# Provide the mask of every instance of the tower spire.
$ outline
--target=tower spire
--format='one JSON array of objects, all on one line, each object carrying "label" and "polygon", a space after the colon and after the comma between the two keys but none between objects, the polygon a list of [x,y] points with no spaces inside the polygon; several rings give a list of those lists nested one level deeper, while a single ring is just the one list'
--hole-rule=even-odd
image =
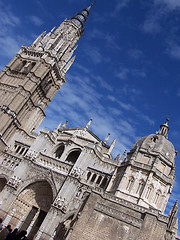
[{"label": "tower spire", "polygon": [[89,14],[91,8],[95,3],[97,1],[93,1],[90,6],[85,9],[82,10],[82,12],[78,12],[75,17],[74,15],[71,19],[79,28],[83,29],[84,25],[84,24],[86,21]]}]

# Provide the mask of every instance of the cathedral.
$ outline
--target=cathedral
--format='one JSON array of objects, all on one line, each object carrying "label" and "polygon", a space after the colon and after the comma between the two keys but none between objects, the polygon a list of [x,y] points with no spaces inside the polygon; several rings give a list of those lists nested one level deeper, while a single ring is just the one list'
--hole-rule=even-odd
[{"label": "cathedral", "polygon": [[103,141],[90,130],[91,119],[84,127],[70,128],[66,127],[67,122],[60,124],[52,131],[44,129],[37,133],[36,131],[45,116],[45,109],[60,88],[66,81],[65,75],[75,59],[73,55],[77,47],[76,43],[83,33],[86,20],[94,3],[70,19],[64,20],[58,28],[54,28],[48,33],[44,32],[29,46],[22,46],[20,50],[0,74],[0,216],[3,220],[3,226],[10,224],[12,228],[16,228],[27,231],[28,239],[41,240],[153,240],[177,240],[178,224],[177,216],[178,208],[178,200],[174,203],[168,215],[163,214],[174,184],[175,176],[175,158],[177,154],[173,145],[168,139],[169,123],[168,118],[157,132],[141,138],[135,142],[130,151],[114,159],[111,153],[115,144],[115,140],[108,146],[109,135]]}]

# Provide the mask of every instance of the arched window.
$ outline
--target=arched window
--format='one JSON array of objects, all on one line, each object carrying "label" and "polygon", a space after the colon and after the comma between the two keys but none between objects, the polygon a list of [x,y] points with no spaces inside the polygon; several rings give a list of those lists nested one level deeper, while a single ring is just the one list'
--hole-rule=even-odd
[{"label": "arched window", "polygon": [[162,191],[158,190],[155,195],[154,202],[154,204],[157,204],[161,194],[161,192]]},{"label": "arched window", "polygon": [[131,177],[130,178],[127,185],[126,190],[128,190],[130,192],[131,191],[134,184],[134,179],[135,178]]},{"label": "arched window", "polygon": [[22,68],[26,65],[27,61],[23,60],[25,61],[20,61],[18,65],[16,66],[14,70],[18,72],[19,70],[20,72]]},{"label": "arched window", "polygon": [[71,163],[75,164],[75,163],[77,160],[81,152],[81,150],[75,150],[71,152],[70,153],[66,159],[66,161],[70,162]]},{"label": "arched window", "polygon": [[144,187],[144,181],[142,179],[139,183],[136,193],[137,194],[141,195],[142,192]]},{"label": "arched window", "polygon": [[55,153],[55,157],[60,159],[60,157],[61,157],[63,153],[65,148],[64,144],[63,144],[61,145],[57,148],[57,149]]},{"label": "arched window", "polygon": [[34,62],[29,62],[24,66],[23,71],[23,73],[27,74],[28,73],[32,70],[31,69],[37,64]]},{"label": "arched window", "polygon": [[108,181],[109,180],[105,177],[102,182],[100,186],[100,188],[103,188],[103,190],[106,186]]},{"label": "arched window", "polygon": [[146,195],[147,200],[150,196],[152,192],[153,188],[153,186],[151,185],[149,186],[148,187],[146,194]]}]

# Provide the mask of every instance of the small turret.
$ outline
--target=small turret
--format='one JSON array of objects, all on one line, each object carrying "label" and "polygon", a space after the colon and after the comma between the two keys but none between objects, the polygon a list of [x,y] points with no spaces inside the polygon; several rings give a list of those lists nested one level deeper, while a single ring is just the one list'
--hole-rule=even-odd
[{"label": "small turret", "polygon": [[168,134],[167,134],[169,130],[168,121],[169,123],[169,118],[167,118],[165,123],[160,126],[160,130],[159,130],[158,134],[165,136],[167,138],[168,138]]}]

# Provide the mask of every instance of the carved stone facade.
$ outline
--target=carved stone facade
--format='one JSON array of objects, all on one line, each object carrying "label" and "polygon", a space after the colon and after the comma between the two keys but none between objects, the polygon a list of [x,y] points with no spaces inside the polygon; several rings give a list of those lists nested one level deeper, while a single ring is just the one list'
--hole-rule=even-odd
[{"label": "carved stone facade", "polygon": [[179,239],[177,235],[178,228],[177,221],[178,202],[177,201],[167,217],[163,213],[174,183],[175,173],[175,161],[176,152],[171,142],[167,139],[168,121],[160,127],[159,132],[139,139],[134,145],[126,157],[126,153],[113,159],[111,152],[115,144],[115,139],[109,147],[107,143],[109,136],[103,141],[88,129],[92,120],[85,126],[71,129],[65,128],[66,122],[60,129],[60,125],[53,131],[44,129],[38,135],[35,131],[45,116],[44,111],[53,97],[65,81],[65,74],[74,61],[73,54],[76,48],[76,43],[82,34],[85,22],[92,5],[71,19],[65,21],[56,29],[52,29],[49,33],[40,35],[30,47],[23,46],[17,54],[1,73],[0,78],[0,183],[0,217],[4,219],[4,225],[11,224],[12,228],[16,227],[27,231],[29,239],[40,240],[61,240],[65,239],[74,240],[80,239],[85,240],[111,240],[144,240],[148,239],[159,240]]}]

